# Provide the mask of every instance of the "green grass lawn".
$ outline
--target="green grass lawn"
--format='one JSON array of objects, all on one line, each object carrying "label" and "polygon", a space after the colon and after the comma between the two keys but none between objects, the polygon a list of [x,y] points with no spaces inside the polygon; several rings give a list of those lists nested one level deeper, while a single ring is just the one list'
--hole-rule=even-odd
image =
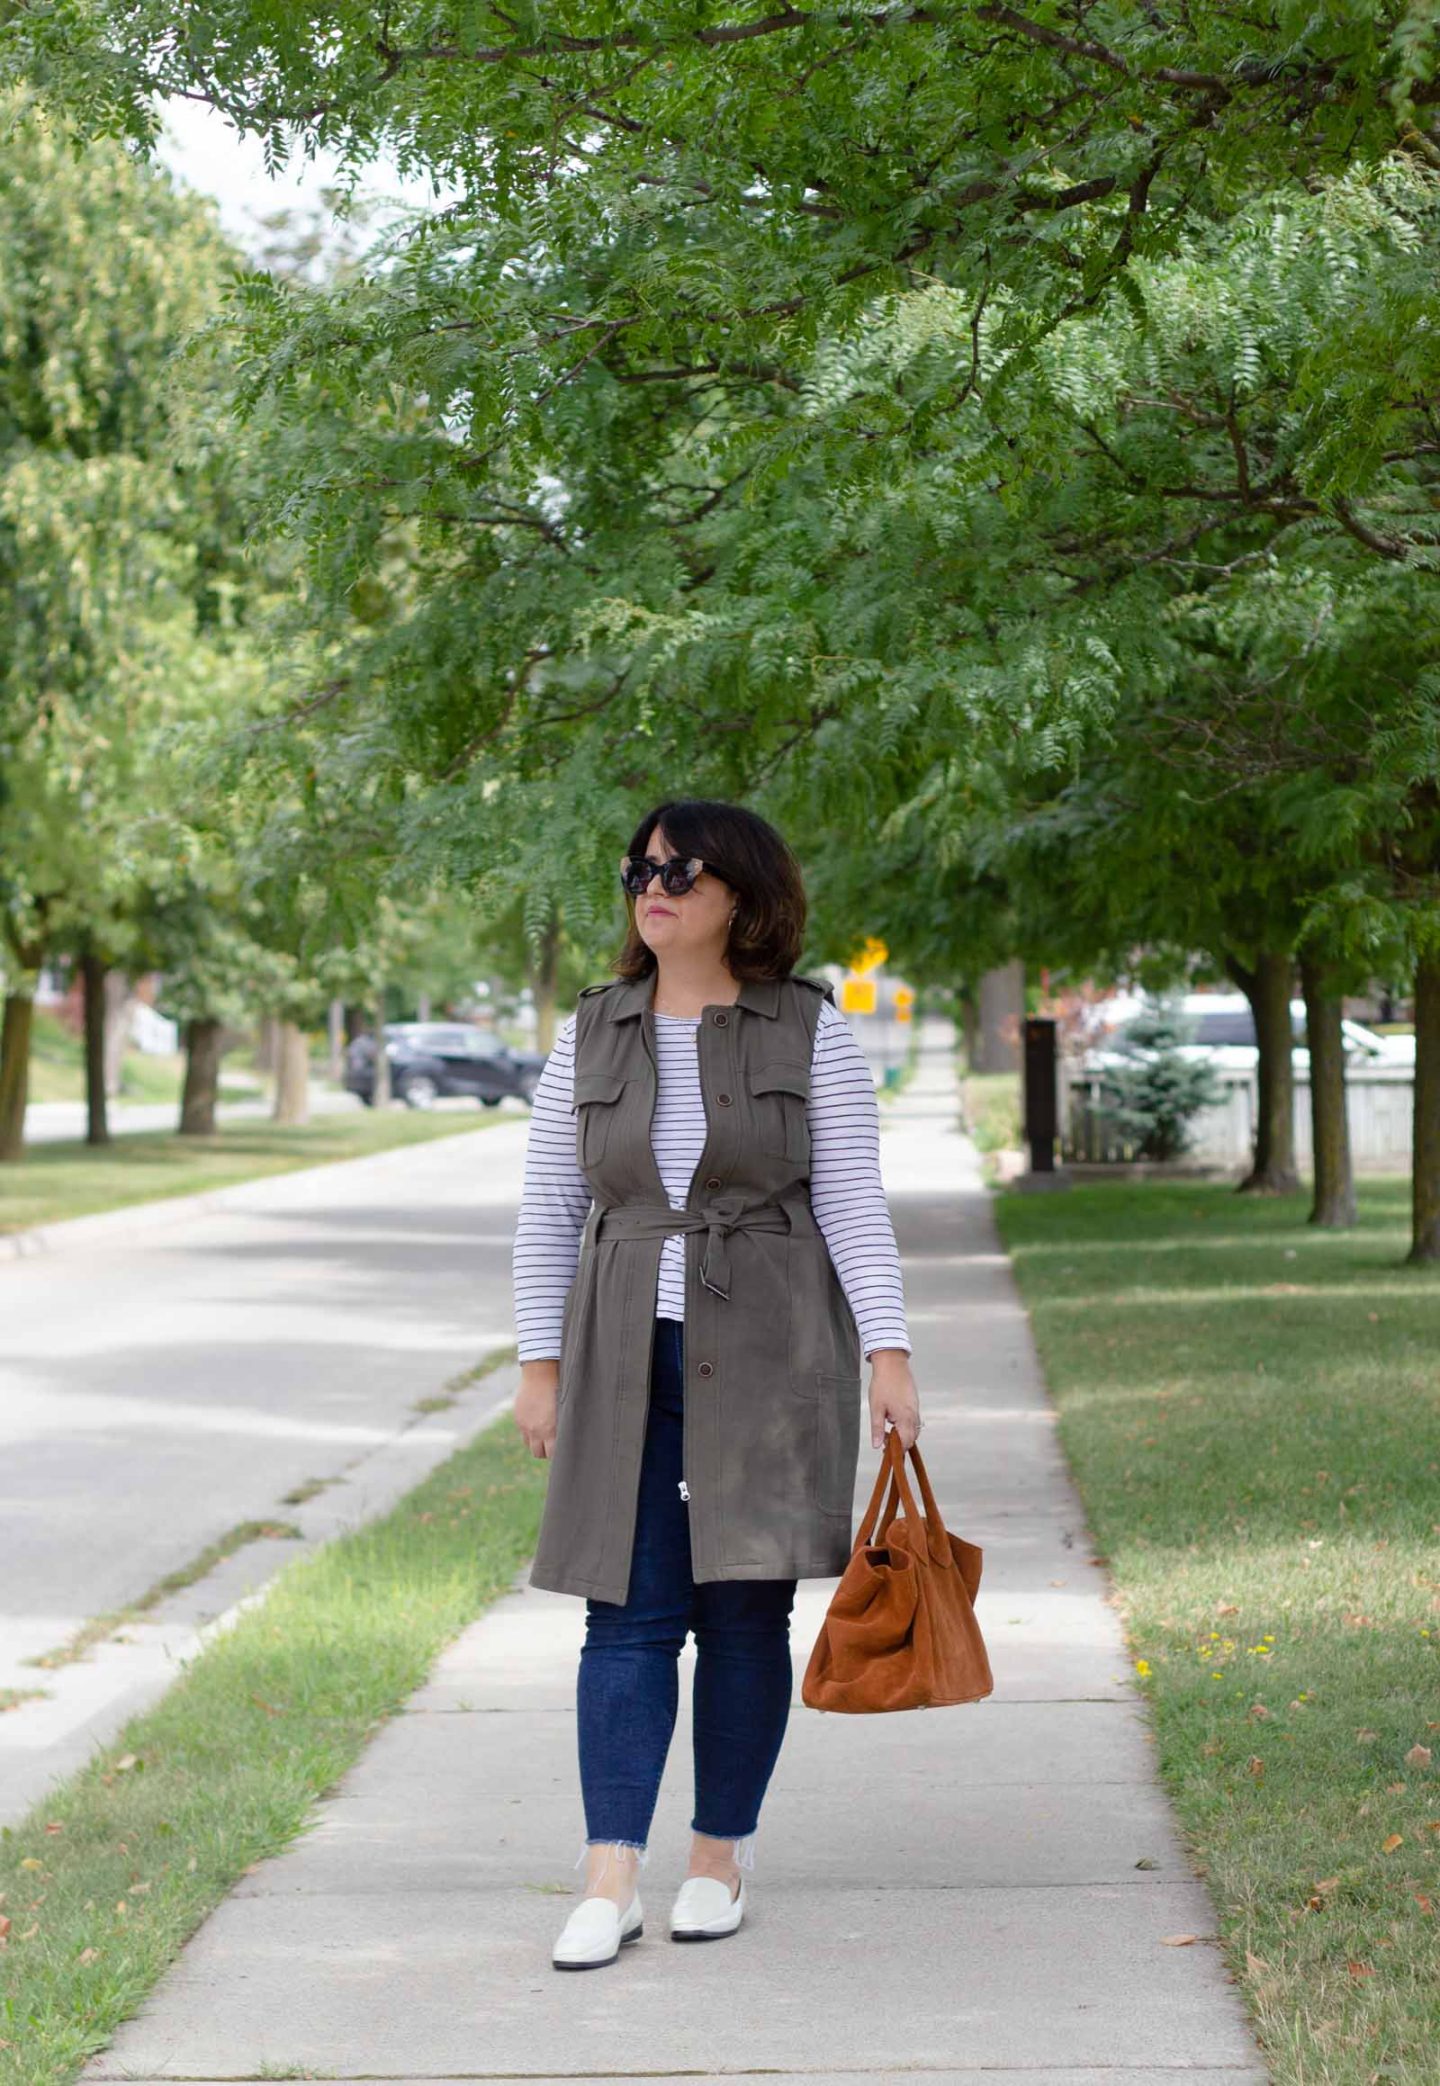
[{"label": "green grass lawn", "polygon": [[262,1122],[223,1123],[211,1139],[182,1139],[172,1132],[119,1134],[111,1145],[92,1149],[81,1142],[59,1141],[33,1144],[19,1162],[0,1166],[0,1234],[91,1213],[177,1195],[204,1192],[246,1180],[355,1157],[400,1145],[485,1129],[514,1118],[513,1113],[478,1109],[421,1111],[396,1106],[378,1113],[367,1110],[318,1117],[306,1126],[282,1127]]},{"label": "green grass lawn", "polygon": [[0,2086],[64,2086],[141,2006],[188,1938],[253,1864],[284,1849],[381,1726],[424,1681],[437,1655],[508,1583],[533,1548],[547,1466],[530,1456],[506,1412],[380,1518],[284,1568],[259,1603],[196,1654],[156,1706],[129,1720],[116,1739],[0,1838],[0,1918],[9,1922],[0,1952]]},{"label": "green grass lawn", "polygon": [[996,1204],[1059,1412],[1060,1434],[1113,1580],[1157,1736],[1160,1764],[1194,1856],[1210,1878],[1228,1964],[1248,1999],[1275,2079],[1285,2086],[1435,2085],[1440,2065],[1440,1270],[1407,1269],[1408,1183],[1362,1182],[1360,1224],[1353,1233],[1312,1233],[1302,1197],[1259,1201],[1214,1184],[1103,1184],[1049,1197],[1003,1194]]},{"label": "green grass lawn", "polygon": [[[34,1010],[27,1099],[32,1102],[81,1101],[85,1098],[83,1040],[71,1033],[50,1008]],[[178,1103],[183,1085],[185,1060],[183,1052],[168,1055],[148,1054],[129,1048],[122,1059],[120,1094],[111,1097],[112,1103],[141,1102]],[[254,1098],[254,1087],[224,1081],[223,1072],[219,1098],[224,1101]]]}]

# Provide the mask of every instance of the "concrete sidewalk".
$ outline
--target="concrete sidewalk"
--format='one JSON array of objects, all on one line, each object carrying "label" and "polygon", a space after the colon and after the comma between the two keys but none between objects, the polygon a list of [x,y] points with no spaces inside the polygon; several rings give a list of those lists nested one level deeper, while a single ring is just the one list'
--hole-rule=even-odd
[{"label": "concrete sidewalk", "polygon": [[[697,1949],[668,1942],[667,1907],[682,1872],[689,1811],[689,1649],[682,1666],[681,1715],[641,1884],[647,1934],[612,1967],[562,1978],[548,1964],[584,1834],[575,1767],[574,1680],[583,1604],[522,1583],[465,1632],[287,1853],[259,1867],[198,1932],[144,2010],[85,2071],[95,2081],[301,2076],[439,2079],[688,2078],[761,2072],[809,2081],[925,2074],[977,2086],[1009,2073],[1026,2086],[1263,2085],[1266,2073],[1215,1945],[1212,1904],[1177,1840],[1104,1578],[1055,1440],[1052,1413],[968,1143],[957,1133],[947,1030],[935,1025],[912,1086],[885,1110],[884,1165],[903,1253],[927,1464],[950,1523],[985,1550],[979,1613],[997,1684],[983,1704],[886,1717],[821,1716],[799,1704],[798,1681],[834,1582],[802,1581],[795,1616],[796,1704],[757,1840],[751,1914],[736,1938]],[[875,1453],[862,1446],[858,1503],[868,1495]]]}]

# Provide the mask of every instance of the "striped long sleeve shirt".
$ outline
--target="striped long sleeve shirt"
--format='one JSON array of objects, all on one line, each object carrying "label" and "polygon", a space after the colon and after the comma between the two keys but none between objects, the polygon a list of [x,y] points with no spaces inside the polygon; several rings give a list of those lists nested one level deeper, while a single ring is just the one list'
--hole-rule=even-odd
[{"label": "striped long sleeve shirt", "polygon": [[[879,1123],[872,1075],[849,1024],[831,1001],[822,1001],[815,1030],[808,1115],[811,1143],[810,1201],[857,1325],[863,1350],[894,1346],[911,1352],[896,1241],[879,1169]],[[534,1094],[521,1205],[513,1244],[512,1271],[519,1360],[558,1357],[564,1301],[578,1266],[580,1238],[593,1196],[577,1160],[573,1098],[575,1014],[562,1023]],[[659,1085],[651,1129],[656,1164],[671,1207],[683,1210],[707,1134],[698,1065],[698,1017],[654,1016]],[[685,1235],[675,1232],[662,1243],[655,1306],[656,1316],[684,1320]]]}]

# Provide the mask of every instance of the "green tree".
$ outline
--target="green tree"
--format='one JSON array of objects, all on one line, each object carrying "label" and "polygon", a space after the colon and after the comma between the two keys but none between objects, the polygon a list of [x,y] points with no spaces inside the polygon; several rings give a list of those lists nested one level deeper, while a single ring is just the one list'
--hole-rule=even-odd
[{"label": "green tree", "polygon": [[81,154],[28,90],[7,90],[0,116],[0,747],[0,923],[7,985],[0,1063],[0,1157],[15,1157],[22,1142],[33,978],[48,949],[67,946],[85,962],[90,1007],[92,1136],[106,1135],[95,1038],[103,964],[119,942],[128,894],[168,847],[164,785],[166,735],[197,694],[190,653],[204,592],[187,485],[172,455],[175,350],[213,307],[225,257],[207,213],[114,145]]}]

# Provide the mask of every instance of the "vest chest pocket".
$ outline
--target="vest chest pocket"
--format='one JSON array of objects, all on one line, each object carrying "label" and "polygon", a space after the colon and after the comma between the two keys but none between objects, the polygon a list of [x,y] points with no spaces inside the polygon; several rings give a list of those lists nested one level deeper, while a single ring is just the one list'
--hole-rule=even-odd
[{"label": "vest chest pocket", "polygon": [[758,1144],[764,1152],[802,1162],[809,1155],[809,1136],[806,1108],[810,1092],[810,1068],[802,1063],[779,1061],[752,1069],[747,1077]]},{"label": "vest chest pocket", "polygon": [[617,1105],[628,1083],[619,1073],[593,1071],[574,1074],[573,1096],[577,1125],[576,1158],[581,1169],[587,1171],[601,1162],[612,1138],[614,1124],[619,1112]]}]

